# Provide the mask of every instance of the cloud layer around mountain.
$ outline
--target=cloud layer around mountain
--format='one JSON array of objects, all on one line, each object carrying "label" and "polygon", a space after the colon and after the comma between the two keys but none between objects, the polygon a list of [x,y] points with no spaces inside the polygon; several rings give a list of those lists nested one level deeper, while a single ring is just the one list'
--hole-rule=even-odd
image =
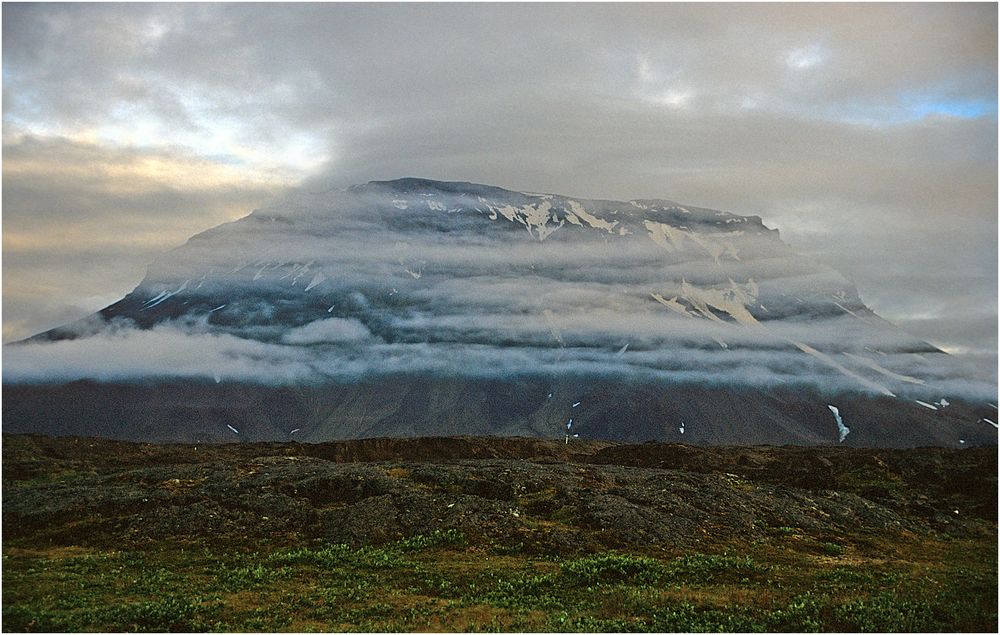
[{"label": "cloud layer around mountain", "polygon": [[[22,344],[5,350],[5,382],[60,382],[84,379],[103,381],[142,381],[159,378],[178,378],[286,385],[315,384],[327,381],[350,382],[373,376],[373,369],[403,374],[420,373],[450,377],[463,376],[489,380],[521,376],[530,377],[629,378],[711,386],[774,388],[805,388],[827,394],[846,392],[879,395],[884,393],[846,376],[827,365],[796,350],[692,349],[629,351],[618,357],[617,351],[580,347],[517,347],[503,348],[470,344],[437,345],[376,343],[361,347],[274,344],[220,333],[196,333],[170,325],[147,330],[126,329],[73,340]],[[979,369],[962,359],[898,359],[879,360],[883,371],[917,374],[926,383],[900,382],[882,373],[864,372],[876,385],[891,387],[897,396],[918,399],[962,398],[977,401],[996,401],[995,381],[983,380]],[[848,366],[851,360],[841,357],[837,361]]]},{"label": "cloud layer around mountain", "polygon": [[[73,339],[6,347],[4,381],[127,380],[157,376],[286,384],[352,380],[391,373],[425,373],[493,378],[523,375],[640,377],[671,382],[762,387],[801,386],[819,391],[995,399],[995,373],[937,353],[919,354],[926,346],[868,312],[842,275],[790,252],[771,231],[733,216],[671,208],[644,210],[624,202],[612,213],[608,204],[508,194],[530,201],[517,209],[502,200],[432,193],[379,191],[376,195],[338,192],[301,197],[199,236],[155,262],[124,317],[76,324]],[[691,218],[672,242],[657,242],[649,220],[670,213]],[[544,206],[551,234],[504,216]],[[134,323],[158,309],[183,312],[143,330]],[[569,222],[570,209],[590,218],[585,222]]]},{"label": "cloud layer around mountain", "polygon": [[[114,301],[141,279],[146,262],[200,230],[244,215],[304,180],[303,190],[317,192],[374,179],[416,175],[602,198],[670,197],[678,201],[764,217],[795,249],[833,266],[857,283],[868,305],[938,346],[975,356],[995,376],[997,283],[996,6],[992,5],[432,5],[4,5],[4,11],[4,339],[8,341],[75,319]],[[455,259],[485,266],[492,255],[455,252]],[[489,293],[522,297],[509,279]],[[395,259],[395,242],[364,245]],[[474,291],[455,286],[454,295],[475,303]],[[597,280],[581,292],[602,293]]]}]

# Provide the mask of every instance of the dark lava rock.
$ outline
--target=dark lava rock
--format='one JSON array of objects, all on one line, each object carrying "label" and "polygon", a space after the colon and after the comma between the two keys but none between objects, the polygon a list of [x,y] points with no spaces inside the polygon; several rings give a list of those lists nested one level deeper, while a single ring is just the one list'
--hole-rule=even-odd
[{"label": "dark lava rock", "polygon": [[3,524],[6,541],[122,547],[160,539],[195,540],[209,538],[252,549],[261,544],[308,540],[358,545],[379,544],[440,529],[460,529],[474,545],[550,553],[566,553],[611,548],[679,549],[698,544],[756,540],[779,527],[824,536],[912,532],[918,535],[972,536],[996,533],[996,449],[887,451],[838,448],[696,448],[663,444],[574,446],[515,439],[378,440],[317,446],[290,444],[247,444],[227,446],[157,446],[106,441],[5,435],[3,450]]}]

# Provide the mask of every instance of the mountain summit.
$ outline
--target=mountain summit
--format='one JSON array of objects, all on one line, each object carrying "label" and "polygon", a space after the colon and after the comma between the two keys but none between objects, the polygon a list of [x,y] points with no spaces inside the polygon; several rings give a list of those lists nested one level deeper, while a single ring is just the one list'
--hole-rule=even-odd
[{"label": "mountain summit", "polygon": [[318,193],[298,192],[280,204],[202,233],[155,261],[135,291],[91,317],[6,349],[4,428],[165,440],[286,439],[317,440],[365,436],[492,434],[724,443],[904,445],[995,443],[995,412],[987,403],[996,387],[963,378],[947,355],[887,323],[863,304],[854,286],[836,271],[794,253],[760,219],[660,200],[602,201],[512,191],[485,185],[407,178]]}]

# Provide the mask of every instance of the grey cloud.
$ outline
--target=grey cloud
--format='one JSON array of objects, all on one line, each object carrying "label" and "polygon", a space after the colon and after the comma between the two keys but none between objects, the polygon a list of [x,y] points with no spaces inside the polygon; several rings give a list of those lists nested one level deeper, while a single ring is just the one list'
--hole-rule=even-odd
[{"label": "grey cloud", "polygon": [[[763,217],[792,243],[853,278],[873,308],[899,321],[924,319],[921,333],[939,343],[994,351],[997,344],[949,327],[948,306],[982,318],[977,334],[996,322],[996,5],[600,5],[32,5],[4,4],[4,130],[14,125],[68,131],[146,120],[181,139],[215,139],[221,129],[237,144],[277,153],[299,137],[311,153],[327,152],[332,160],[305,188],[314,190],[406,175],[492,183],[521,189],[610,198],[662,197]],[[257,206],[270,187],[222,186],[190,193],[185,182],[126,197],[91,192],[77,178],[62,176],[39,185],[6,187],[5,220],[41,236],[89,205],[90,241],[109,225],[152,236],[172,222],[170,233],[115,258],[136,264],[220,219],[214,211],[195,223],[193,210]],[[948,117],[948,103],[986,102],[985,117]],[[4,246],[12,277],[28,277],[21,254]],[[44,309],[39,301],[11,296],[7,305],[38,307],[22,313],[26,321]],[[786,63],[795,52],[815,65],[795,68]],[[218,161],[233,161],[236,150],[220,147]],[[155,222],[136,207],[160,211]],[[128,289],[116,277],[105,288]],[[931,108],[923,119],[913,104]]]},{"label": "grey cloud", "polygon": [[[84,378],[102,380],[127,380],[143,377],[178,377],[286,385],[334,380],[355,380],[370,375],[375,368],[396,373],[416,372],[488,378],[549,374],[653,379],[682,384],[820,388],[824,394],[867,392],[858,383],[808,356],[782,350],[704,350],[698,349],[652,350],[627,353],[627,359],[616,358],[611,352],[585,348],[503,348],[472,344],[379,344],[361,349],[270,344],[223,334],[200,333],[163,325],[150,330],[124,329],[74,340],[16,345],[5,350],[4,382],[66,381]],[[951,366],[934,363],[933,387],[904,385],[893,388],[900,398],[925,398],[929,395],[976,400],[995,399],[995,382],[968,379],[968,369],[960,368],[961,360],[951,360]]]},{"label": "grey cloud", "polygon": [[[80,229],[94,234],[79,242],[89,245],[97,236],[124,242],[125,238],[114,231],[160,231],[182,240],[194,233],[194,228],[210,226],[234,218],[234,211],[245,216],[257,202],[265,201],[279,191],[274,181],[251,181],[237,170],[216,164],[179,149],[115,148],[61,138],[45,138],[24,135],[4,141],[4,217],[14,234],[30,230],[52,230],[52,234],[70,234]],[[159,247],[165,242],[161,237],[152,244]]]},{"label": "grey cloud", "polygon": [[[517,86],[522,97],[568,90],[586,94],[620,95],[637,72],[635,55],[644,54],[665,68],[660,74],[705,83],[709,92],[755,87],[812,104],[854,99],[892,102],[898,93],[917,87],[948,88],[950,95],[978,95],[996,84],[995,6],[952,7],[898,5],[857,8],[830,6],[729,6],[391,5],[61,5],[43,9],[14,5],[5,9],[5,52],[14,66],[64,67],[41,79],[51,84],[38,86],[54,104],[66,102],[69,113],[79,113],[82,107],[72,101],[100,98],[93,90],[69,91],[56,87],[63,74],[86,85],[121,91],[131,76],[151,76],[151,81],[169,80],[183,87],[210,86],[216,93],[249,95],[257,88],[273,89],[280,79],[286,89],[312,93],[274,104],[279,108],[358,106],[364,101],[378,112],[405,111],[466,94],[501,95]],[[826,73],[791,78],[784,63],[788,51],[812,45],[826,50]]]},{"label": "grey cloud", "polygon": [[[3,207],[3,237],[4,341],[11,341],[77,319],[114,301],[140,281],[148,264],[166,248],[181,243],[197,231],[243,215],[274,197],[282,189],[278,184],[250,180],[180,151],[116,149],[55,138],[24,137],[4,142]],[[183,183],[176,181],[175,172],[183,175]]]},{"label": "grey cloud", "polygon": [[311,322],[303,326],[288,330],[282,337],[282,341],[288,344],[310,344],[360,341],[370,337],[371,333],[362,323],[354,319],[330,318]]},{"label": "grey cloud", "polygon": [[233,337],[229,335],[195,333],[173,327],[165,327],[150,330],[124,329],[72,340],[42,344],[28,343],[5,348],[5,381],[63,381],[84,378],[103,380],[126,380],[138,377],[167,377],[210,378],[277,383],[291,383],[308,379],[315,374],[308,364],[308,355],[295,347],[286,347]]}]

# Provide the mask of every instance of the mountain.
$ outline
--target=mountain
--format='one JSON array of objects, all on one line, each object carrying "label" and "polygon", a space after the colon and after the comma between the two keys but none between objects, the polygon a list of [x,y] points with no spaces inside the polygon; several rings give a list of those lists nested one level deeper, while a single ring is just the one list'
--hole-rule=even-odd
[{"label": "mountain", "polygon": [[865,306],[853,285],[836,271],[794,253],[760,219],[658,200],[604,201],[511,191],[491,186],[408,178],[325,192],[298,192],[280,204],[201,233],[152,263],[144,280],[126,297],[86,319],[5,348],[4,430],[101,435],[144,440],[321,440],[359,437],[475,434],[678,441],[707,444],[971,445],[996,442],[995,384],[967,377],[948,355],[894,327]]}]

